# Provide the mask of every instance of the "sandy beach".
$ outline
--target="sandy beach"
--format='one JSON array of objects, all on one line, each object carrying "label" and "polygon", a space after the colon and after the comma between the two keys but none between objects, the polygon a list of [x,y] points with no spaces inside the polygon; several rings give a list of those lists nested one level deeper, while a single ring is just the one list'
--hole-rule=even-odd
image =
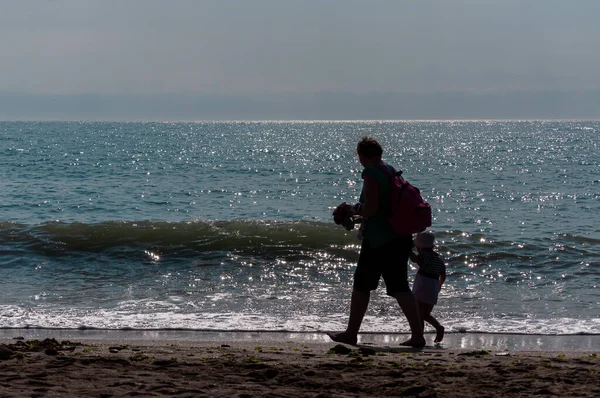
[{"label": "sandy beach", "polygon": [[427,347],[421,350],[382,344],[378,342],[347,346],[321,340],[317,341],[268,339],[264,340],[131,340],[85,339],[75,340],[4,338],[0,340],[0,397],[110,397],[130,396],[227,397],[371,397],[394,396],[443,397],[527,396],[540,395],[591,397],[600,396],[600,351],[583,350],[545,351],[472,349]]}]

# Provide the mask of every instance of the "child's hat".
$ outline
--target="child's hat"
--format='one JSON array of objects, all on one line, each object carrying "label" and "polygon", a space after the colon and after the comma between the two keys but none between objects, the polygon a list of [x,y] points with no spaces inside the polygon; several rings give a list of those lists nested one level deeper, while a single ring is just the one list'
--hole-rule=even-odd
[{"label": "child's hat", "polygon": [[417,234],[415,241],[415,245],[417,248],[426,249],[433,249],[435,240],[435,238],[433,234],[428,232],[422,232]]}]

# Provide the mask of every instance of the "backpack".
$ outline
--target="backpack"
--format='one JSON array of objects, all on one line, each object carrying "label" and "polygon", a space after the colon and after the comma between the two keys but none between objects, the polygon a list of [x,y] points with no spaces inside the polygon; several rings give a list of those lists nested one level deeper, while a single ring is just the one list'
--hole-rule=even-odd
[{"label": "backpack", "polygon": [[393,173],[384,165],[379,166],[390,179],[390,214],[389,221],[394,231],[398,235],[412,234],[425,231],[427,227],[432,226],[432,212],[430,204],[424,201],[420,193],[420,190],[412,185],[402,177],[402,171],[397,171],[392,167]]}]

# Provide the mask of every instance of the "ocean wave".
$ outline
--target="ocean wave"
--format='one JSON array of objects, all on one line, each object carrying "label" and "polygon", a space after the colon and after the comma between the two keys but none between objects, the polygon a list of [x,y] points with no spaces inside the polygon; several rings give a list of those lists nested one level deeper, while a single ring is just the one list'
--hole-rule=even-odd
[{"label": "ocean wave", "polygon": [[348,232],[332,223],[300,221],[273,221],[233,220],[231,221],[201,221],[179,222],[151,221],[112,221],[93,224],[53,222],[36,225],[28,225],[5,222],[0,224],[0,235],[3,240],[3,252],[18,251],[35,252],[46,255],[57,255],[80,252],[86,253],[115,252],[125,255],[129,251],[150,250],[154,253],[176,253],[180,255],[219,251],[236,252],[252,252],[258,254],[311,251],[330,251],[342,255],[350,251],[354,253],[359,242],[356,238],[354,232]]},{"label": "ocean wave", "polygon": [[[354,260],[360,244],[354,231],[348,232],[331,222],[309,221],[291,221],[241,220],[222,221],[194,221],[178,222],[156,221],[109,221],[97,223],[79,223],[51,222],[35,225],[31,225],[0,221],[0,252],[10,254],[18,255],[32,253],[51,257],[69,254],[101,254],[125,257],[132,255],[139,256],[140,252],[159,256],[165,254],[180,258],[208,252],[246,253],[261,256],[300,255],[319,252]],[[517,261],[536,266],[536,258],[545,261],[549,250],[581,258],[599,258],[600,254],[596,249],[600,244],[600,239],[566,234],[551,239],[547,238],[532,239],[526,243],[493,239],[482,234],[470,234],[460,230],[435,231],[440,250],[452,263],[491,263],[501,261]]]}]

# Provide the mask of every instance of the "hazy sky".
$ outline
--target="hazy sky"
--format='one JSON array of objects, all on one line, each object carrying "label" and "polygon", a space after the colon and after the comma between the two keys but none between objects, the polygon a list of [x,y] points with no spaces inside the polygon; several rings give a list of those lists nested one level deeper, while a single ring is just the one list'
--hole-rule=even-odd
[{"label": "hazy sky", "polygon": [[[444,94],[497,99],[498,95],[520,96],[586,92],[586,101],[600,101],[600,1],[596,0],[430,0],[399,1],[357,0],[206,0],[30,0],[24,1],[0,0],[0,103],[5,109],[0,117],[46,115],[67,118],[74,100],[90,118],[95,116],[81,98],[95,98],[99,118],[105,112],[103,98],[118,98],[124,107],[138,99],[187,103],[192,119],[199,99],[210,102],[217,115],[227,116],[227,98],[234,98],[243,108],[244,98],[261,98],[263,103],[249,108],[273,116],[272,103],[319,100],[339,106],[355,106],[362,109],[365,101],[406,100],[413,94],[431,98]],[[58,113],[43,104],[58,94],[63,102]],[[352,96],[352,103],[323,99],[324,95]],[[16,106],[26,107],[32,100],[29,114]],[[319,107],[325,119],[328,113]],[[236,117],[233,103],[231,117]]]}]

